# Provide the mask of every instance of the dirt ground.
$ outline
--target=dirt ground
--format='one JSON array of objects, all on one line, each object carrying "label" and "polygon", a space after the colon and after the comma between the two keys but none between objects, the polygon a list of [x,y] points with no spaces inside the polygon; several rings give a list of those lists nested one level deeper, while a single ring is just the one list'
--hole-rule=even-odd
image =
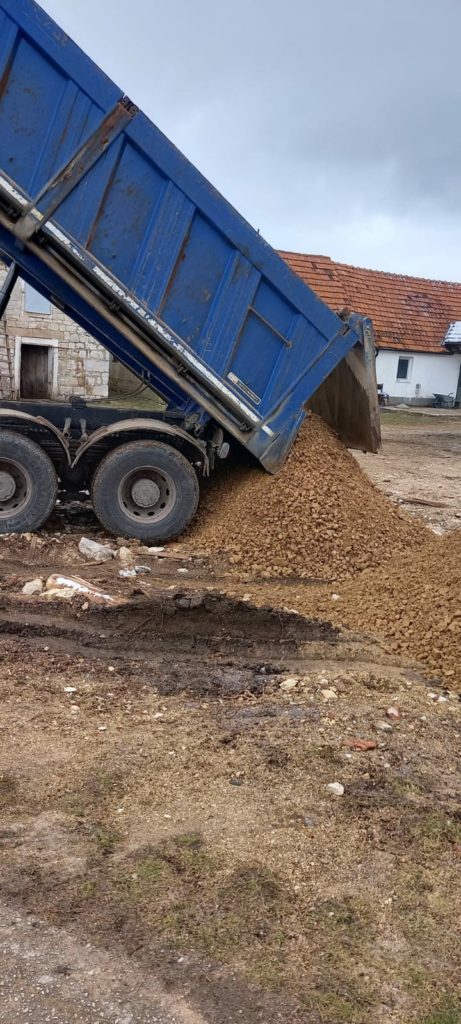
[{"label": "dirt ground", "polygon": [[[82,534],[104,540],[87,514],[73,509],[40,535],[0,539],[0,690],[1,919],[3,923],[1,1022],[22,1020],[118,1024],[235,1024],[461,1024],[461,968],[459,922],[461,846],[460,760],[461,706],[458,696],[384,642],[297,615],[287,595],[268,582],[236,584],[223,559],[206,559],[186,542],[169,547],[166,559],[133,549],[135,563],[144,562],[151,572],[133,578],[119,577],[121,562],[87,563],[76,547]],[[373,464],[382,486],[416,498],[426,470],[425,499],[448,500],[455,490],[461,423],[404,422],[385,418],[385,451]],[[78,574],[128,602],[112,610],[21,595],[24,582],[58,572]],[[417,505],[412,510],[439,528],[458,522],[455,509]],[[403,455],[411,448],[415,476],[409,480]]]},{"label": "dirt ground", "polygon": [[444,410],[406,411],[386,409],[382,412],[382,432],[383,444],[381,452],[375,456],[354,452],[359,463],[373,481],[388,495],[412,514],[424,520],[437,532],[461,528],[461,414],[459,410],[448,411]]}]

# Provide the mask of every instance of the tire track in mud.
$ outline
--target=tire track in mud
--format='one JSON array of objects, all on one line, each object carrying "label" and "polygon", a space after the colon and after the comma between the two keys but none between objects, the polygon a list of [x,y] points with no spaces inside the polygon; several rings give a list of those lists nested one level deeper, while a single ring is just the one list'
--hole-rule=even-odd
[{"label": "tire track in mud", "polygon": [[37,602],[12,601],[6,597],[0,603],[0,641],[18,644],[30,650],[46,650],[59,657],[75,657],[114,663],[118,671],[128,671],[131,676],[143,674],[147,681],[154,680],[159,692],[166,694],[188,690],[210,695],[232,695],[243,692],[262,693],[271,685],[271,679],[283,672],[294,671],[307,660],[304,653],[306,646],[321,650],[331,657],[338,640],[338,630],[327,622],[311,621],[297,614],[271,608],[261,608],[224,596],[189,590],[170,593],[158,592],[153,599],[136,601],[117,609],[91,608],[84,612],[72,606],[43,605]]}]

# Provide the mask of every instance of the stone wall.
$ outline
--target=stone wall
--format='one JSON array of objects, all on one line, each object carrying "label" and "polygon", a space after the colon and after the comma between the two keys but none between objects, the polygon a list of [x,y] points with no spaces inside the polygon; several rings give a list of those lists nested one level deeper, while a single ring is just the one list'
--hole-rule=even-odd
[{"label": "stone wall", "polygon": [[[76,394],[87,398],[103,398],[108,396],[109,374],[109,355],[103,347],[61,311],[52,306],[50,314],[25,312],[25,284],[19,280],[15,287],[4,318],[0,323],[0,398],[20,398],[20,357],[21,341],[27,343],[29,338],[46,345],[48,341],[53,349],[54,370],[50,398],[61,400]],[[0,286],[8,270],[0,263]]]}]

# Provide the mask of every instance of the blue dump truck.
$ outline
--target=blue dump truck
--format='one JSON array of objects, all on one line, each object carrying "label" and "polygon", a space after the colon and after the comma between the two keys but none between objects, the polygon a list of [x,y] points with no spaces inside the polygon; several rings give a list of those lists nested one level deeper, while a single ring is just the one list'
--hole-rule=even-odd
[{"label": "blue dump truck", "polygon": [[155,542],[177,535],[197,511],[200,478],[233,448],[246,449],[268,471],[275,474],[287,457],[310,403],[336,428],[348,444],[375,451],[379,443],[372,330],[366,317],[332,312],[149,120],[33,0],[0,0],[0,259],[9,269],[0,294],[0,329],[18,275],[69,316],[163,399],[162,412],[122,410],[76,398],[71,401],[26,401],[16,394],[0,402],[0,533],[39,529],[49,515],[59,492],[89,491],[99,521],[113,533]]}]

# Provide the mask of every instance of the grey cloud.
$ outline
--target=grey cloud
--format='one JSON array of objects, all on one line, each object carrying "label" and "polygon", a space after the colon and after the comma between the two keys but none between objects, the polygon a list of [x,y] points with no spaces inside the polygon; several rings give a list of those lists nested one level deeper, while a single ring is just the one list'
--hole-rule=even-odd
[{"label": "grey cloud", "polygon": [[347,0],[236,0],[229,6],[212,0],[173,0],[167,5],[144,0],[78,0],[41,0],[48,11],[125,90],[275,246],[328,253],[334,258],[392,270],[461,279],[460,245],[461,219],[461,162],[459,44],[461,33],[461,3],[457,0]]}]

